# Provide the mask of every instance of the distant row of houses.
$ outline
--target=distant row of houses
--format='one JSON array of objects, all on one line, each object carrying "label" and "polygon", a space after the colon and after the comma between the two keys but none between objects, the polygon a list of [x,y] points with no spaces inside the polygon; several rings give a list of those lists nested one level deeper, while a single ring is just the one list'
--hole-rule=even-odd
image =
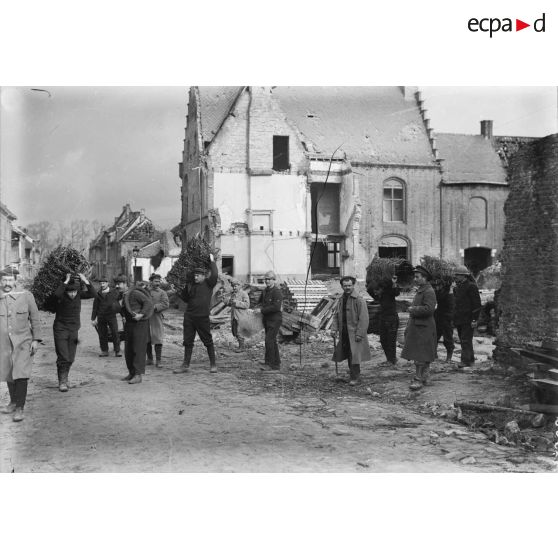
[{"label": "distant row of houses", "polygon": [[124,274],[135,280],[147,280],[154,271],[165,277],[180,254],[180,246],[170,231],[157,231],[154,225],[143,209],[134,212],[127,203],[110,227],[105,227],[91,243],[89,249],[89,260],[92,266],[92,277],[98,279],[105,277],[110,280],[120,274]]},{"label": "distant row of houses", "polygon": [[29,235],[25,228],[18,227],[15,223],[17,217],[4,204],[0,203],[0,269],[10,266],[18,271],[22,279],[32,279],[36,273],[39,263],[40,252],[38,246],[38,242]]}]

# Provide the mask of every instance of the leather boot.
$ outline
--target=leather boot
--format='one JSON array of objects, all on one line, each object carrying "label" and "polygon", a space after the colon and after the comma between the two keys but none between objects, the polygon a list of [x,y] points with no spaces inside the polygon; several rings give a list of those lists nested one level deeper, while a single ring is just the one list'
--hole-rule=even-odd
[{"label": "leather boot", "polygon": [[240,337],[237,338],[238,342],[238,348],[234,351],[238,353],[245,351],[245,342],[244,338]]},{"label": "leather boot", "polygon": [[422,367],[421,376],[422,382],[424,386],[428,385],[429,378],[430,374],[430,363],[425,363]]},{"label": "leather boot", "polygon": [[349,385],[351,386],[355,386],[360,383],[360,365],[358,364],[351,364],[350,367],[350,378]]},{"label": "leather boot", "polygon": [[210,371],[211,373],[215,373],[217,372],[216,359],[215,348],[213,344],[212,344],[206,347],[209,358],[210,364]]},{"label": "leather boot", "polygon": [[146,366],[148,366],[153,365],[153,359],[152,344],[148,342],[146,349]]},{"label": "leather boot", "polygon": [[447,354],[446,358],[446,362],[451,362],[453,354],[453,351],[448,351]]},{"label": "leather boot", "polygon": [[67,392],[69,388],[68,387],[68,382],[69,370],[65,369],[61,369],[58,373],[59,383],[59,391],[62,392]]},{"label": "leather boot", "polygon": [[180,369],[176,370],[173,371],[174,374],[178,374],[185,373],[189,372],[189,368],[193,349],[193,347],[184,347],[184,357],[182,365]]},{"label": "leather boot", "polygon": [[409,387],[410,389],[414,391],[422,389],[423,385],[422,378],[422,365],[420,364],[415,364],[415,366],[416,370],[415,375]]},{"label": "leather boot", "polygon": [[155,347],[155,351],[156,359],[155,364],[157,368],[161,368],[162,348],[162,344],[156,344]]}]

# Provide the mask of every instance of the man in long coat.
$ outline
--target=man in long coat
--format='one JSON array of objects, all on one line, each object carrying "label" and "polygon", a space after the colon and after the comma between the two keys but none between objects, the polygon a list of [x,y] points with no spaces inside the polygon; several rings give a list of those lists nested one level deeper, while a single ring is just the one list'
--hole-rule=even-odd
[{"label": "man in long coat", "polygon": [[436,296],[434,290],[429,282],[432,278],[428,270],[418,265],[415,269],[415,282],[418,288],[409,311],[410,316],[405,333],[405,341],[401,357],[408,360],[415,360],[416,373],[410,385],[410,389],[418,390],[427,384],[430,364],[437,356],[437,343],[436,324],[434,318],[434,313],[436,305]]},{"label": "man in long coat", "polygon": [[23,421],[28,381],[31,376],[33,357],[41,340],[39,313],[33,295],[29,292],[21,290],[16,290],[16,279],[17,271],[7,268],[0,273],[0,381],[7,382],[10,399],[10,403],[1,409],[2,413],[9,414],[13,413],[13,422]]},{"label": "man in long coat", "polygon": [[343,294],[338,300],[331,328],[331,334],[336,340],[340,331],[340,340],[336,344],[335,350],[332,360],[336,362],[340,362],[346,359],[348,360],[350,378],[349,385],[354,386],[360,382],[360,363],[371,360],[371,354],[367,334],[369,319],[368,309],[365,301],[361,296],[354,292],[356,277],[344,276],[340,282],[343,289]]},{"label": "man in long coat", "polygon": [[129,375],[121,379],[131,384],[137,384],[142,382],[142,376],[145,372],[146,348],[149,335],[149,319],[153,311],[153,304],[149,292],[145,289],[143,281],[138,281],[132,288],[128,289],[126,276],[120,275],[115,281],[120,294],[119,300],[115,305],[115,309],[120,311],[125,321],[124,325],[125,339],[125,360]]},{"label": "man in long coat", "polygon": [[461,361],[458,365],[459,368],[468,368],[474,363],[475,359],[473,345],[473,336],[482,307],[479,291],[466,266],[460,265],[454,272],[457,284],[454,290],[455,303],[454,318],[454,323],[459,336],[461,347]]},{"label": "man in long coat", "polygon": [[155,345],[155,364],[157,368],[161,367],[162,351],[164,332],[164,326],[163,321],[164,317],[163,312],[169,308],[169,301],[167,293],[161,287],[161,276],[158,274],[153,274],[150,278],[149,292],[151,296],[153,304],[153,313],[149,319],[149,340],[147,346],[147,365],[153,365],[153,354],[152,345]]}]

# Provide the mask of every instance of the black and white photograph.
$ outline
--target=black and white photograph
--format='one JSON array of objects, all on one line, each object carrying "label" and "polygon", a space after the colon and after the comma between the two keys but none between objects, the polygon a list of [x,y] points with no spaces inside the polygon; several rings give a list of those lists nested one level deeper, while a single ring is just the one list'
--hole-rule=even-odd
[{"label": "black and white photograph", "polygon": [[[3,432],[2,471],[31,472],[542,472],[554,468],[554,414],[558,411],[557,341],[555,337],[555,286],[549,282],[556,265],[553,223],[558,157],[556,87],[285,86],[96,87],[40,87],[2,87],[3,181],[2,230],[2,340],[3,422],[14,421]],[[478,112],[488,118],[469,123]]]},{"label": "black and white photograph", "polygon": [[[324,556],[370,552],[399,556],[409,554],[418,539],[418,553],[467,555],[451,534],[467,528],[472,541],[487,540],[486,553],[532,548],[491,537],[511,537],[508,521],[542,511],[533,495],[550,494],[558,467],[558,76],[551,64],[555,16],[545,1],[522,12],[520,3],[499,3],[492,14],[479,1],[428,17],[429,9],[416,5],[363,9],[351,0],[344,6],[286,3],[267,8],[250,1],[189,9],[165,0],[156,8],[140,3],[135,12],[105,4],[82,14],[63,1],[64,19],[49,25],[56,10],[36,2],[26,30],[2,40],[21,60],[0,59],[0,470],[5,504],[38,498],[59,517],[75,506],[95,522],[106,513],[110,532],[93,536],[83,555],[99,556],[110,536],[117,554],[189,553],[196,556],[282,556],[288,553]],[[40,506],[33,515],[38,547],[51,528],[64,535],[64,523],[37,521]],[[142,546],[139,533],[127,550],[119,527],[131,534],[140,524],[147,542]],[[441,527],[436,545],[422,539],[431,527],[424,513]],[[352,16],[339,36],[332,26],[342,23],[332,10]],[[27,20],[23,7],[8,12],[19,25]],[[376,542],[369,524],[388,524]],[[185,544],[181,537],[185,524],[197,533]]]}]

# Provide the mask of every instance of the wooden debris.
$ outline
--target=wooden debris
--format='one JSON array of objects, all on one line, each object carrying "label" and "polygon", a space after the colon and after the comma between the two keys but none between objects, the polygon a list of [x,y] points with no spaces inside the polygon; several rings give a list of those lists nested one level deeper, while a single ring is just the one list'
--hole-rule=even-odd
[{"label": "wooden debris", "polygon": [[519,408],[511,407],[505,407],[496,405],[492,405],[483,403],[460,401],[455,401],[453,406],[466,410],[470,410],[484,412],[506,412],[522,414],[529,415],[536,415],[536,412]]}]

